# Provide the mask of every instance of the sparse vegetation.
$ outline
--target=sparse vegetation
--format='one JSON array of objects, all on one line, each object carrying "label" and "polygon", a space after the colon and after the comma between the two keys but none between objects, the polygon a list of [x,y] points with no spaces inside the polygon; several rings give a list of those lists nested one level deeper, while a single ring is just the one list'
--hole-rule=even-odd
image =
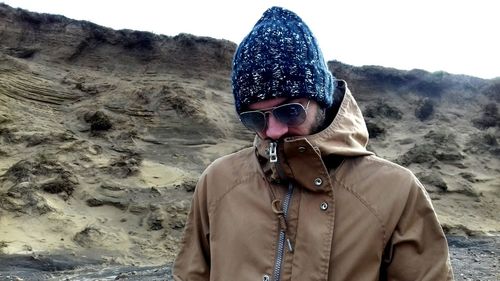
[{"label": "sparse vegetation", "polygon": [[455,136],[451,133],[431,131],[424,137],[432,142],[415,145],[409,150],[394,161],[404,166],[408,166],[413,163],[422,164],[429,168],[435,166],[437,162],[444,162],[452,164],[457,164],[457,161],[462,160],[466,157],[459,149],[459,147],[455,141]]},{"label": "sparse vegetation", "polygon": [[104,112],[100,111],[95,111],[97,112],[87,112],[84,116],[84,120],[88,123],[90,123],[90,128],[92,132],[101,131],[106,131],[112,128],[112,124],[110,119]]},{"label": "sparse vegetation", "polygon": [[433,143],[437,145],[446,147],[447,146],[451,146],[458,147],[458,145],[456,141],[456,137],[455,133],[449,131],[449,130],[445,129],[442,129],[438,130],[431,130],[423,137],[427,140],[429,140]]},{"label": "sparse vegetation", "polygon": [[427,189],[430,191],[432,191],[427,188],[427,185],[431,185],[437,187],[440,191],[444,191],[445,193],[448,189],[448,185],[444,180],[438,173],[434,172],[429,172],[431,173],[421,173],[417,174],[417,177],[425,184]]},{"label": "sparse vegetation", "polygon": [[9,144],[18,143],[19,141],[19,139],[17,138],[12,130],[8,128],[0,128],[0,136],[3,140],[4,142]]},{"label": "sparse vegetation", "polygon": [[367,121],[366,124],[369,134],[370,138],[377,138],[382,136],[385,134],[386,130],[377,123],[369,121]]},{"label": "sparse vegetation", "polygon": [[415,115],[419,120],[423,121],[427,120],[431,118],[434,112],[434,102],[429,98],[424,98],[417,103],[417,106],[415,110]]},{"label": "sparse vegetation", "polygon": [[474,154],[489,153],[493,155],[500,156],[499,137],[497,132],[491,129],[478,134],[474,134],[469,137],[469,141],[467,142],[465,152]]},{"label": "sparse vegetation", "polygon": [[474,183],[479,181],[476,179],[476,175],[472,173],[468,172],[463,172],[459,174],[460,176],[469,182]]},{"label": "sparse vegetation", "polygon": [[35,134],[29,135],[23,138],[27,143],[26,142],[26,146],[30,147],[38,145],[45,143],[50,142],[51,139],[46,135],[37,133]]},{"label": "sparse vegetation", "polygon": [[500,102],[500,78],[495,78],[497,79],[493,79],[490,84],[485,87],[482,91],[486,96],[490,97],[493,101]]},{"label": "sparse vegetation", "polygon": [[195,36],[185,33],[181,33],[179,34],[173,38],[175,41],[179,42],[181,46],[188,48],[191,48],[195,46],[196,40]]},{"label": "sparse vegetation", "polygon": [[102,241],[105,234],[99,229],[93,226],[89,226],[74,235],[73,239],[74,241],[82,247],[86,248],[90,248],[96,244],[99,244],[99,241]]},{"label": "sparse vegetation", "polygon": [[123,46],[127,49],[136,49],[144,51],[150,51],[154,48],[155,40],[155,34],[148,32],[139,31],[123,30],[117,31],[122,35],[123,39]]},{"label": "sparse vegetation", "polygon": [[179,188],[184,190],[188,192],[192,192],[194,191],[197,184],[197,179],[193,178],[194,179],[187,179],[180,184],[175,186],[177,187],[175,188]]},{"label": "sparse vegetation", "polygon": [[395,107],[388,104],[384,101],[382,100],[378,100],[376,104],[374,105],[367,106],[364,112],[365,116],[370,118],[383,117],[391,119],[397,120],[401,119],[403,115],[402,111]]},{"label": "sparse vegetation", "polygon": [[125,178],[130,176],[135,175],[139,172],[139,167],[142,161],[142,157],[138,154],[134,153],[128,153],[130,154],[120,156],[119,158],[112,160],[109,166],[105,168],[107,172],[116,176],[120,178]]},{"label": "sparse vegetation", "polygon": [[153,231],[160,230],[164,228],[163,225],[164,218],[163,214],[160,209],[158,209],[153,211],[148,215],[147,222],[148,230]]},{"label": "sparse vegetation", "polygon": [[75,189],[76,185],[74,181],[70,179],[69,175],[67,173],[63,173],[62,175],[41,185],[41,189],[49,193],[56,194],[61,193],[65,193],[68,197],[72,194]]},{"label": "sparse vegetation", "polygon": [[33,57],[38,50],[37,49],[18,47],[14,48],[9,48],[7,49],[7,53],[12,56],[23,59],[27,59]]},{"label": "sparse vegetation", "polygon": [[10,188],[4,193],[0,191],[0,209],[15,213],[19,213],[31,215],[42,215],[54,211],[54,208],[48,204],[46,199],[37,192],[37,186],[29,182],[23,182],[15,185]]},{"label": "sparse vegetation", "polygon": [[498,107],[496,103],[489,103],[484,106],[481,115],[481,117],[474,119],[473,120],[473,124],[477,127],[481,129],[486,129],[492,127],[500,126],[500,116],[498,113]]},{"label": "sparse vegetation", "polygon": [[44,176],[52,174],[59,174],[65,171],[63,167],[57,162],[53,156],[40,153],[31,160],[22,160],[16,163],[7,170],[4,176],[16,183],[24,181],[29,181],[35,176]]},{"label": "sparse vegetation", "polygon": [[[0,125],[2,125],[2,124],[11,122],[11,118],[10,118],[9,114],[8,114],[4,112],[3,112],[1,113],[0,114]],[[0,108],[2,111],[6,111],[8,109],[4,108],[0,107]]]},{"label": "sparse vegetation", "polygon": [[435,146],[430,147],[427,145],[423,144],[421,145],[415,145],[409,150],[405,153],[397,158],[395,162],[404,166],[408,166],[413,163],[419,163],[423,164],[424,163],[429,166],[433,166],[438,160],[434,157],[436,149]]},{"label": "sparse vegetation", "polygon": [[0,254],[4,253],[3,252],[3,249],[7,247],[8,247],[8,242],[4,241],[0,241]]}]

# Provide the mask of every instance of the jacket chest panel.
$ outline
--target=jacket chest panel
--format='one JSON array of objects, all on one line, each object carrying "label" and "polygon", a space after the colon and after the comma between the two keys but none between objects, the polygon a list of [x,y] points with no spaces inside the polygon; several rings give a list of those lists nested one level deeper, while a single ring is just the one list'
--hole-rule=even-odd
[{"label": "jacket chest panel", "polygon": [[384,229],[382,225],[382,219],[369,204],[343,188],[335,188],[336,200],[336,210],[335,227],[333,235],[332,257],[333,265],[330,269],[330,276],[336,276],[337,280],[378,280],[379,273],[379,269],[382,258],[384,246]]},{"label": "jacket chest panel", "polygon": [[262,280],[262,276],[266,273],[272,272],[275,254],[274,250],[278,233],[276,218],[272,211],[269,191],[265,185],[252,183],[243,184],[224,196],[218,203],[210,222],[212,230],[210,240],[212,252],[212,266],[216,268],[225,268],[224,276],[220,276],[213,280],[227,280],[237,276],[239,280]]},{"label": "jacket chest panel", "polygon": [[332,240],[335,218],[335,202],[332,192],[311,192],[301,188],[301,195],[296,206],[298,211],[296,215],[297,219],[294,238],[295,246],[294,254],[292,258],[289,262],[290,265],[285,274],[287,280],[326,280],[329,266],[332,246]]}]

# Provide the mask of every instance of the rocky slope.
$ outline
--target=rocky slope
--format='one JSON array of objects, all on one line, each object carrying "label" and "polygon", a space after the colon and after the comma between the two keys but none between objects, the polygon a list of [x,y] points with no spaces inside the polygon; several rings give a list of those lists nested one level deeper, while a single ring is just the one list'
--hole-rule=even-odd
[{"label": "rocky slope", "polygon": [[[33,13],[0,4],[0,254],[70,254],[90,262],[108,261],[129,264],[163,264],[172,260],[176,253],[196,180],[207,164],[220,156],[250,145],[253,135],[244,129],[235,116],[229,78],[231,58],[236,46],[233,42],[182,34],[172,37],[130,30],[114,30],[83,21],[76,21],[60,16]],[[500,139],[498,107],[500,100],[500,79],[488,80],[442,72],[431,73],[421,70],[404,71],[374,66],[354,67],[334,60],[328,64],[336,77],[347,81],[364,112],[371,137],[369,148],[379,155],[408,167],[417,174],[428,190],[447,234],[472,235],[498,235],[500,228],[498,217],[500,209]]]}]

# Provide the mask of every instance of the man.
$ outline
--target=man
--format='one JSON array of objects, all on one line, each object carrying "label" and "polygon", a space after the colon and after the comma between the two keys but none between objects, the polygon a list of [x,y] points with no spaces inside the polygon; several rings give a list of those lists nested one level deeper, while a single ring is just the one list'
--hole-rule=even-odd
[{"label": "man", "polygon": [[216,160],[202,174],[195,191],[185,231],[184,243],[174,265],[174,279],[186,281],[203,280],[295,280],[299,281],[316,280],[409,280],[453,280],[446,240],[425,189],[409,170],[375,156],[365,148],[368,141],[368,133],[360,110],[344,81],[336,80],[329,71],[315,39],[306,24],[293,12],[277,7],[267,10],[238,48],[234,57],[232,79],[236,110],[243,124],[257,133],[254,146]]}]

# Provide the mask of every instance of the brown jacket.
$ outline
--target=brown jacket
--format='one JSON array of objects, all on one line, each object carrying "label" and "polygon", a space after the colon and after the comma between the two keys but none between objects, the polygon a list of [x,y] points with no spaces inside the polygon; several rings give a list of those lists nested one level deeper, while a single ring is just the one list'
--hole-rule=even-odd
[{"label": "brown jacket", "polygon": [[305,281],[313,280],[358,281],[385,280],[430,281],[453,280],[446,240],[424,187],[410,171],[395,164],[377,157],[365,149],[368,139],[368,132],[359,108],[344,82],[340,81],[340,87],[345,93],[339,112],[330,126],[317,134],[304,137],[288,138],[278,144],[278,164],[268,162],[268,142],[256,139],[255,146],[218,159],[207,168],[201,177],[195,191],[185,233],[183,245],[174,265],[174,279],[185,281],[209,280],[270,281],[284,280]]}]

